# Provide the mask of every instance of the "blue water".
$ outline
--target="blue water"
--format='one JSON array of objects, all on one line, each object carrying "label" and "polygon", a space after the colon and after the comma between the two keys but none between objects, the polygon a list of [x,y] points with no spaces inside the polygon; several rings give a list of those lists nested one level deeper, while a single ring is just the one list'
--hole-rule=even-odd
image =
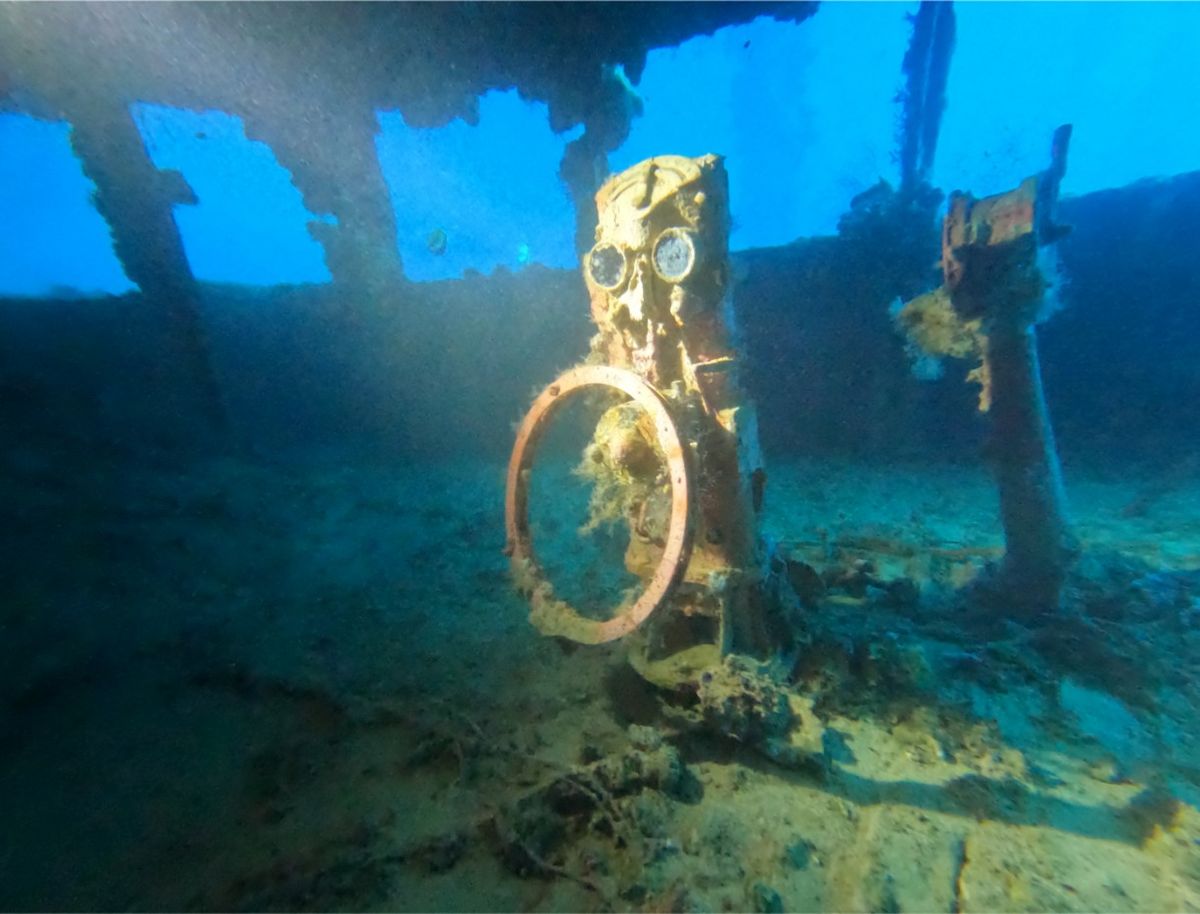
[{"label": "blue water", "polygon": [[[1200,909],[1200,265],[1199,3],[1083,3],[579,4],[3,5],[0,14],[0,530],[0,910],[1109,911]],[[662,653],[719,624],[691,619],[688,593],[735,593],[739,578],[698,570],[672,591],[686,618],[601,646],[541,635],[506,558],[505,477],[515,434],[533,398],[566,369],[600,360],[584,271],[600,182],[655,155],[724,156],[731,216],[727,262],[740,385],[756,413],[766,479],[749,576],[776,610],[758,644],[734,606],[726,658],[666,683],[638,665],[640,638]],[[1032,331],[1051,447],[1031,450],[1012,411],[979,412],[978,360],[922,352],[895,324],[905,305],[942,283],[940,233],[950,193],[1001,194],[1049,167],[1051,136],[1064,123],[1074,128],[1054,220],[1071,228],[1040,260],[1051,287]],[[655,519],[624,514],[594,528],[589,440],[607,402],[596,398],[557,415],[531,470],[529,524],[542,577],[585,618],[602,621],[634,600]],[[1063,521],[1074,546],[1048,601],[1043,580],[1011,576],[1013,547],[1045,517],[1017,514],[1005,459],[1063,480]],[[718,496],[701,444],[689,452],[698,505]]]},{"label": "blue water", "polygon": [[[847,200],[882,178],[897,182],[893,153],[900,64],[907,46],[911,3],[832,4],[800,26],[765,17],[651,52],[635,91],[645,104],[628,137],[609,157],[614,171],[666,150],[692,156],[719,149],[727,158],[733,199],[733,250],[774,245],[834,231]],[[1080,194],[1200,169],[1200,145],[1189,132],[1200,114],[1189,63],[1200,50],[1200,9],[1194,3],[1008,3],[966,4],[957,11],[957,41],[933,181],[938,186],[992,194],[1044,166],[1045,138],[1059,123],[1073,122],[1078,139],[1063,193]],[[476,126],[457,120],[441,128],[408,128],[400,111],[379,110],[378,153],[401,224],[397,243],[414,280],[427,281],[520,266],[520,245],[529,244],[531,261],[554,267],[573,266],[571,203],[555,178],[558,158],[580,129],[552,132],[545,106],[510,89],[483,95]],[[138,124],[156,166],[180,170],[198,192],[200,206],[178,208],[177,217],[194,274],[203,280],[254,284],[328,282],[319,247],[304,232],[309,214],[268,148],[246,139],[239,117],[217,110],[191,111],[154,104],[138,106]],[[66,122],[32,118],[17,111],[0,117],[0,293],[38,295],[57,285],[95,293],[128,290],[87,202],[89,188],[69,150]],[[445,257],[430,256],[424,240],[438,226],[451,236]],[[57,258],[67,236],[73,258]]]}]

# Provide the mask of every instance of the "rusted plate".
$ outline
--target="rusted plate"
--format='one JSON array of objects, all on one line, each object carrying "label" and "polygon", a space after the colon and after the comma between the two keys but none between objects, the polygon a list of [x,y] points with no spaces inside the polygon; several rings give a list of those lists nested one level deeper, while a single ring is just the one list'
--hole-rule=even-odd
[{"label": "rusted plate", "polygon": [[956,252],[967,246],[997,247],[1033,232],[1038,184],[1037,175],[1024,180],[1015,190],[979,199],[959,192],[952,194],[942,230],[942,261],[945,284],[952,291],[962,279],[963,265]]}]

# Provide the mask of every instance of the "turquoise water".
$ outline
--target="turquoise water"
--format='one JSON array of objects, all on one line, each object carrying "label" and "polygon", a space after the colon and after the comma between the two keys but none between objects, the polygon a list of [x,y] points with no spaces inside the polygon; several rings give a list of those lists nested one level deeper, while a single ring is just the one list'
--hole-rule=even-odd
[{"label": "turquoise water", "polygon": [[[1200,39],[1200,4],[1001,3],[16,5],[0,6],[0,671],[0,910],[1162,911],[1200,908],[1200,332],[1195,239],[1200,232],[1200,107],[1191,70]],[[599,646],[541,635],[506,557],[506,466],[533,398],[567,368],[599,361],[586,269],[602,179],[656,155],[723,155],[730,199],[729,248],[675,251],[723,268],[743,406],[756,410],[765,479],[752,553],[735,575],[694,570],[637,633]],[[593,400],[557,415],[533,462],[528,524],[544,578],[587,619],[604,620],[638,597],[665,521],[633,500],[595,526],[593,433],[608,402]],[[944,281],[941,235],[952,191],[996,195],[1040,179],[1038,210],[1070,233],[1040,235],[1039,288],[1019,347],[994,305],[1018,288],[1004,261],[958,252],[991,299],[949,298],[961,351],[926,352],[897,320]],[[705,616],[741,575],[773,609],[765,636],[746,635],[753,606],[731,604],[725,647],[666,675],[641,661],[726,631]],[[707,465],[697,406],[658,389],[686,439],[696,515],[734,484]],[[1074,126],[1056,201],[1047,197],[1053,133]],[[660,452],[638,470],[666,504]],[[990,359],[992,411],[981,414],[977,366]]]}]

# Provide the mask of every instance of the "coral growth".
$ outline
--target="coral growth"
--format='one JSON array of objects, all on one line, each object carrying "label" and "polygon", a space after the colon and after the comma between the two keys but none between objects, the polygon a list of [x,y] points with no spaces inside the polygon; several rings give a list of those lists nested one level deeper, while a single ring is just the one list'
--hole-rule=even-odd
[{"label": "coral growth", "polygon": [[965,319],[956,311],[944,286],[919,296],[894,311],[895,324],[906,334],[913,356],[924,355],[976,360],[979,364],[967,375],[967,380],[980,384],[979,410],[986,413],[991,407],[991,378],[987,358],[987,335],[982,331],[982,318]]}]

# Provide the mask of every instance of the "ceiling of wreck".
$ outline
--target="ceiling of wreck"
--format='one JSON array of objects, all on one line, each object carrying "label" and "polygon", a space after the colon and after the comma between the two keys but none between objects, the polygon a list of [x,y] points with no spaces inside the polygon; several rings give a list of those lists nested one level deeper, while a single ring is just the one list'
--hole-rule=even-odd
[{"label": "ceiling of wreck", "polygon": [[636,82],[650,50],[764,15],[797,23],[815,12],[816,3],[754,2],[676,3],[189,3],[114,3],[3,4],[0,8],[0,77],[9,90],[25,90],[51,113],[68,114],[73,106],[100,98],[154,102],[183,107],[214,107],[251,116],[283,108],[299,118],[349,109],[399,109],[412,126],[437,127],[459,116],[471,121],[479,95],[493,88],[517,88],[523,96],[547,102],[555,131],[586,121],[607,103],[604,67],[620,65]]},{"label": "ceiling of wreck", "polygon": [[386,286],[404,278],[396,245],[396,224],[377,157],[378,110],[398,110],[411,127],[439,127],[458,117],[477,123],[479,96],[492,89],[515,89],[526,99],[546,103],[555,133],[582,124],[585,131],[567,145],[559,170],[577,210],[577,245],[583,245],[594,224],[593,194],[607,155],[625,140],[638,105],[627,80],[639,78],[649,51],[765,15],[796,23],[815,12],[816,3],[292,3],[113,3],[0,3],[0,109],[71,123],[71,146],[96,189],[95,206],[111,228],[114,250],[130,279],[152,298],[186,299],[191,275],[171,210],[197,200],[181,175],[153,167],[131,113],[132,103],[147,102],[188,109],[219,109],[242,119],[248,139],[265,142],[292,176],[307,209],[333,218],[308,224],[334,279],[361,287]]}]

